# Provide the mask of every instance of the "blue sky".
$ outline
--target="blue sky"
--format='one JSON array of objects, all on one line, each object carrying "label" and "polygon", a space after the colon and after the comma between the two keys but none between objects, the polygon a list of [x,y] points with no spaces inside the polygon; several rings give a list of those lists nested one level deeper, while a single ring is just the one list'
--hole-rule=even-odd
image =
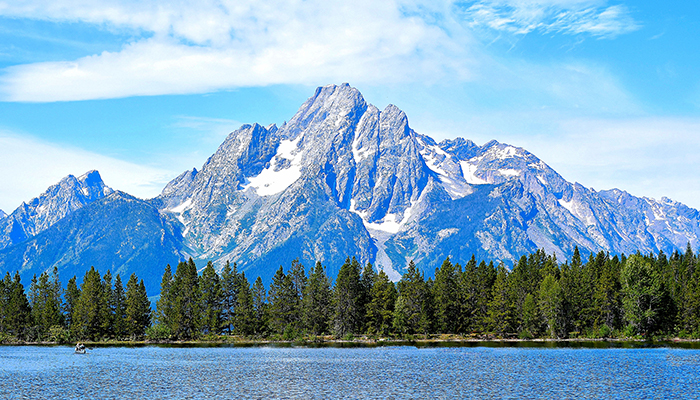
[{"label": "blue sky", "polygon": [[289,118],[318,85],[347,82],[361,90],[367,100],[381,108],[392,102],[405,111],[413,128],[438,140],[461,136],[482,144],[492,139],[523,147],[541,158],[570,181],[599,190],[617,187],[636,195],[660,199],[663,195],[700,209],[700,11],[697,2],[576,0],[390,1],[204,1],[0,0],[0,208],[8,213],[66,175],[98,169],[109,186],[145,198],[156,196],[168,181],[186,169],[201,166],[230,131],[245,123],[280,124]]}]

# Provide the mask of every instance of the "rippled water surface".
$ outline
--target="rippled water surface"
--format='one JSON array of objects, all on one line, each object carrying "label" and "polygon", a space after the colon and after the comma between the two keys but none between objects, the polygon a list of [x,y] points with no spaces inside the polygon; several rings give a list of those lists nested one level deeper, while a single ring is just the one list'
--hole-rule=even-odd
[{"label": "rippled water surface", "polygon": [[373,348],[267,348],[205,347],[183,348],[159,347],[103,347],[94,349],[86,355],[76,355],[71,347],[0,346],[0,398],[139,398],[162,399],[202,398],[206,399],[265,398],[397,398],[587,398],[596,399],[619,398],[658,399],[679,398],[700,398],[700,350],[661,348],[631,349],[570,349],[462,347],[450,348],[383,347]]}]

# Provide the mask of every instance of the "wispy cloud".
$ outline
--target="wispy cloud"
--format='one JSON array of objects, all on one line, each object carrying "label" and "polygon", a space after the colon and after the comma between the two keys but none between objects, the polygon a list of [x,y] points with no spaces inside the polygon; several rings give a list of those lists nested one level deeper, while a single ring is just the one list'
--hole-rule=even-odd
[{"label": "wispy cloud", "polygon": [[658,199],[667,196],[700,210],[700,177],[697,173],[700,169],[700,135],[700,120],[695,118],[649,117],[648,118],[620,119],[573,118],[555,121],[552,130],[557,133],[546,135],[512,138],[543,159],[566,179],[579,182],[596,190],[616,188],[626,190],[635,195],[652,197]]},{"label": "wispy cloud", "polygon": [[277,84],[312,84],[347,81],[355,83],[435,80],[446,77],[469,77],[470,45],[467,37],[452,37],[442,28],[425,19],[404,13],[405,4],[361,0],[351,3],[317,0],[300,2],[278,1],[222,1],[164,4],[155,1],[147,2],[28,1],[18,4],[0,3],[0,15],[56,21],[77,21],[150,33],[124,45],[118,52],[105,52],[71,61],[11,66],[0,80],[0,90],[8,101],[52,101],[123,97],[130,96],[205,92],[235,87]]},{"label": "wispy cloud", "polygon": [[357,85],[415,82],[473,81],[488,58],[487,45],[476,39],[472,31],[485,26],[498,32],[520,34],[535,31],[610,37],[634,30],[637,26],[624,6],[608,6],[586,0],[516,0],[508,2],[501,0],[455,3],[451,1],[399,0],[388,1],[360,0],[352,2],[321,0],[296,1],[208,0],[196,3],[118,0],[81,0],[4,2],[0,0],[0,16],[62,22],[88,23],[109,30],[134,32],[118,51],[107,51],[74,60],[16,65],[5,69],[0,79],[0,98],[9,101],[48,102],[166,94],[201,93],[231,88],[284,84],[315,85],[347,81]]},{"label": "wispy cloud", "polygon": [[51,185],[56,183],[62,178],[70,174],[77,176],[93,169],[99,170],[107,185],[113,188],[144,198],[149,198],[157,195],[167,182],[180,172],[140,165],[101,155],[80,149],[68,147],[34,138],[25,134],[21,135],[6,131],[0,131],[0,145],[4,155],[0,158],[0,171],[13,172],[0,174],[0,188],[12,188],[12,190],[0,190],[0,208],[9,213],[23,202],[35,197],[42,193]]},{"label": "wispy cloud", "polygon": [[183,128],[192,131],[197,132],[200,140],[211,143],[220,144],[228,134],[242,125],[243,123],[232,119],[214,118],[181,115],[175,117],[176,121],[170,126],[174,128]]},{"label": "wispy cloud", "polygon": [[499,32],[505,32],[517,35],[522,35],[534,32],[539,32],[544,34],[555,33],[574,35],[585,34],[599,38],[610,38],[637,30],[641,26],[631,17],[629,9],[623,5],[614,5],[608,6],[600,1],[584,0],[482,0],[457,3],[456,7],[466,24],[473,28],[486,28]]}]

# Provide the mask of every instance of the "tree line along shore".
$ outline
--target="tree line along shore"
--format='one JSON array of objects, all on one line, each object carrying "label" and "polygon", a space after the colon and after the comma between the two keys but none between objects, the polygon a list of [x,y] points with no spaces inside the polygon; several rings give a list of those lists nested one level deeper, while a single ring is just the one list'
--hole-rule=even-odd
[{"label": "tree line along shore", "polygon": [[700,275],[698,259],[689,244],[685,252],[610,256],[605,251],[590,255],[584,263],[577,248],[570,261],[561,263],[543,250],[523,255],[510,271],[502,264],[477,260],[474,256],[463,265],[448,258],[435,271],[434,277],[426,278],[411,260],[399,283],[393,283],[383,271],[377,272],[371,264],[362,265],[354,258],[347,258],[333,283],[320,262],[308,270],[296,260],[286,271],[281,265],[266,288],[260,276],[251,284],[236,264],[226,263],[219,275],[210,261],[199,275],[193,260],[180,262],[173,273],[170,265],[165,267],[156,309],[151,309],[143,281],[133,273],[124,288],[120,275],[113,277],[108,270],[103,276],[93,267],[87,271],[79,287],[75,276],[62,288],[56,268],[33,278],[26,293],[18,273],[6,275],[0,282],[0,343],[92,341],[96,342],[125,341],[228,341],[259,342],[304,340],[323,341],[384,338],[395,339],[421,337],[433,340],[505,339],[629,339],[700,338]]}]

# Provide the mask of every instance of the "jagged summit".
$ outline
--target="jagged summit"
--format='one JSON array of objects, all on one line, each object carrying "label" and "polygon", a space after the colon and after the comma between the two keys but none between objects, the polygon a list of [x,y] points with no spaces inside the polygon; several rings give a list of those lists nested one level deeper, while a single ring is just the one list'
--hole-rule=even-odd
[{"label": "jagged summit", "polygon": [[[361,93],[347,84],[322,86],[282,125],[245,124],[232,132],[200,169],[187,170],[167,184],[159,196],[145,202],[107,188],[95,170],[78,178],[70,176],[0,221],[0,248],[11,246],[0,254],[9,254],[29,267],[43,264],[27,259],[77,260],[79,254],[89,254],[84,241],[71,235],[94,235],[95,240],[107,236],[103,251],[121,255],[125,270],[135,266],[135,255],[155,254],[162,242],[168,249],[149,259],[154,263],[172,262],[172,258],[192,256],[197,262],[213,261],[218,267],[231,260],[253,277],[271,278],[277,268],[297,258],[308,267],[320,260],[333,276],[348,255],[383,269],[396,281],[411,259],[429,275],[448,256],[461,263],[472,256],[511,263],[524,254],[541,248],[562,258],[570,257],[576,245],[583,251],[621,253],[683,250],[700,245],[700,212],[663,197],[661,201],[635,197],[619,189],[598,192],[567,180],[527,150],[494,140],[480,146],[462,137],[438,142],[411,129],[407,115],[391,103],[382,110],[366,102]],[[71,238],[70,244],[59,246],[36,236],[51,229],[50,238]],[[92,232],[76,229],[82,222],[106,231]],[[90,203],[90,214],[72,212]],[[128,214],[128,218],[118,218],[115,212]],[[162,269],[164,264],[144,267]]]},{"label": "jagged summit", "polygon": [[[611,203],[610,197],[570,183],[534,155],[520,148],[493,140],[481,146],[463,138],[437,142],[410,129],[408,116],[393,104],[381,110],[366,102],[359,91],[347,84],[319,87],[288,122],[278,128],[246,125],[231,133],[194,179],[177,177],[161,195],[167,205],[162,211],[171,214],[185,226],[185,240],[201,252],[203,259],[237,259],[256,264],[251,254],[257,257],[287,248],[305,256],[308,261],[332,259],[319,243],[330,240],[324,232],[310,230],[312,212],[322,211],[327,218],[345,226],[360,226],[359,230],[328,230],[343,240],[345,252],[380,264],[396,278],[409,259],[424,260],[467,252],[504,260],[514,260],[520,253],[541,247],[566,257],[576,245],[587,250],[627,251],[636,246],[646,250],[684,245],[679,237],[695,239],[698,229],[691,224],[670,239],[663,229],[650,232],[636,224],[619,224],[620,219],[634,220],[633,210]],[[446,227],[455,211],[468,216],[471,227]],[[471,202],[486,190],[492,206],[485,214]],[[457,239],[472,244],[458,253],[448,245]],[[429,218],[436,225],[429,229],[424,226]],[[169,188],[177,186],[183,189],[171,193]],[[347,245],[368,242],[368,246]],[[435,220],[439,214],[447,220]]]},{"label": "jagged summit", "polygon": [[20,243],[28,238],[38,234],[69,214],[85,205],[110,194],[113,190],[105,185],[98,171],[92,170],[78,177],[69,175],[50,187],[38,197],[23,203],[6,218],[0,221],[0,249],[16,243]]}]

